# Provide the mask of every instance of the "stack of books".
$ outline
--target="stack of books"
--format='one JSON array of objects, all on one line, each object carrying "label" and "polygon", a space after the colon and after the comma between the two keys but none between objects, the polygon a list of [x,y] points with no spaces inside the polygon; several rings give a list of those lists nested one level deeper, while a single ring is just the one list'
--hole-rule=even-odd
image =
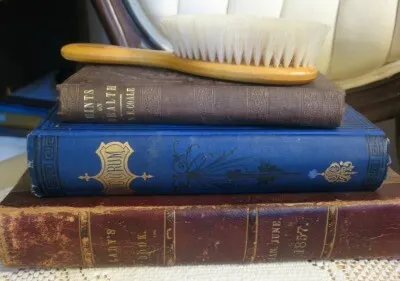
[{"label": "stack of books", "polygon": [[265,262],[319,259],[400,257],[400,215],[400,184],[387,180],[390,158],[388,152],[389,140],[381,130],[345,103],[345,93],[321,74],[311,83],[298,86],[255,85],[214,80],[153,68],[126,66],[86,65],[58,86],[58,103],[46,119],[28,135],[28,170],[14,189],[3,201],[0,208],[0,241],[3,264],[10,266],[68,267],[207,264]]}]

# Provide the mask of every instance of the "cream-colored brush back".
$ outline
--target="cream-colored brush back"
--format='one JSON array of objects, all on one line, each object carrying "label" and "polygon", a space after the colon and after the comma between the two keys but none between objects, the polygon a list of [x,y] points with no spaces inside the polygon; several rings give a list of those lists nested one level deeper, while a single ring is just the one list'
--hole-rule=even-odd
[{"label": "cream-colored brush back", "polygon": [[130,5],[141,26],[145,29],[153,41],[166,50],[172,50],[172,46],[163,32],[159,23],[164,16],[179,14],[246,14],[277,18],[287,18],[321,22],[332,27],[323,44],[316,62],[318,69],[346,89],[359,86],[388,77],[400,71],[400,6],[397,0],[260,0],[126,0],[126,4]]}]

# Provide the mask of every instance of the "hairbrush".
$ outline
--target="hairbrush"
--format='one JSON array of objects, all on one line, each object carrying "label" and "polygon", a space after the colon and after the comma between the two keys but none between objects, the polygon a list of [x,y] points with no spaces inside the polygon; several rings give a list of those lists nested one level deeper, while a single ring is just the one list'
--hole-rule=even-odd
[{"label": "hairbrush", "polygon": [[315,65],[316,58],[329,30],[328,26],[318,22],[312,22],[251,16],[233,15],[175,15],[164,17],[161,21],[162,28],[173,48],[174,51],[142,49],[102,44],[82,43],[74,43],[63,46],[61,50],[62,56],[68,60],[87,63],[122,64],[165,68],[185,73],[224,80],[263,84],[280,84],[287,85],[308,83],[315,79],[319,73]]}]

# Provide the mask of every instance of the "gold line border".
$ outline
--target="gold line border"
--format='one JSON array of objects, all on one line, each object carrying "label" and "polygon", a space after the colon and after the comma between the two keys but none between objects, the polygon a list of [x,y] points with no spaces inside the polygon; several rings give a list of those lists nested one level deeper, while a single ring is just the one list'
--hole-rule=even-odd
[{"label": "gold line border", "polygon": [[332,207],[335,211],[334,229],[332,242],[331,242],[330,246],[330,250],[327,256],[327,258],[330,258],[331,255],[333,250],[336,238],[337,227],[338,217],[339,209],[336,207]]},{"label": "gold line border", "polygon": [[330,208],[328,207],[327,206],[326,222],[325,229],[325,233],[323,242],[322,249],[320,256],[320,258],[322,258],[325,251],[327,235],[328,231],[329,219]]},{"label": "gold line border", "polygon": [[82,264],[85,265],[85,262],[84,253],[82,239],[81,231],[82,227],[81,222],[81,218],[82,214],[80,212],[78,215],[78,231],[79,235],[80,249],[82,261]]},{"label": "gold line border", "polygon": [[176,228],[176,212],[174,209],[173,213],[173,217],[174,221],[173,220],[174,233],[173,242],[174,258],[174,265],[176,262],[176,230],[175,232]]},{"label": "gold line border", "polygon": [[[330,206],[327,210],[327,217],[326,221],[325,234],[324,238],[323,245],[320,257],[321,258],[329,259],[332,253],[335,244],[337,228],[339,209],[338,207],[334,206]],[[331,233],[333,237],[329,237],[329,241],[328,240],[328,236],[330,236]]]},{"label": "gold line border", "polygon": [[166,265],[166,237],[167,233],[166,226],[166,214],[167,210],[164,210],[164,239],[163,243],[164,247],[163,245],[164,250],[163,259],[163,264]]},{"label": "gold line border", "polygon": [[175,232],[176,228],[176,214],[175,209],[171,209],[169,210],[165,210],[164,213],[164,248],[164,264],[168,266],[174,265],[176,261],[176,249],[175,251],[176,236]]},{"label": "gold line border", "polygon": [[257,252],[258,240],[258,234],[259,226],[258,228],[259,222],[259,210],[257,206],[255,209],[256,214],[255,229],[255,233],[254,246],[252,258],[251,258],[253,262],[255,260]]},{"label": "gold line border", "polygon": [[91,231],[91,216],[90,212],[87,212],[88,220],[88,235],[90,247],[91,253],[92,266],[93,265],[95,264],[94,255],[92,240]]},{"label": "gold line border", "polygon": [[10,224],[5,224],[6,220],[7,222],[7,218],[3,213],[0,218],[1,225],[3,225],[5,226],[3,227],[0,228],[0,258],[3,262],[3,265],[6,265],[10,263],[9,250],[8,243],[7,245],[6,238],[6,230],[8,230],[10,230],[9,229],[5,227],[6,226]]},{"label": "gold line border", "polygon": [[94,256],[92,242],[91,237],[90,214],[91,213],[87,211],[83,211],[78,214],[78,227],[80,243],[80,247],[82,259],[82,264],[85,266],[93,266],[94,264]]},{"label": "gold line border", "polygon": [[244,250],[243,261],[245,261],[246,260],[248,243],[248,238],[249,224],[250,210],[251,209],[247,208],[247,215],[246,226],[245,245]]}]

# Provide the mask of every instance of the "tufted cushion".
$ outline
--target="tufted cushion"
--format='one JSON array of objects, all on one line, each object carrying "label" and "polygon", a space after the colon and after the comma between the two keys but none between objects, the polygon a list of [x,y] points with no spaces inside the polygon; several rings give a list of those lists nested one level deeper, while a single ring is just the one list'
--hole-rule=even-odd
[{"label": "tufted cushion", "polygon": [[251,14],[269,17],[312,20],[328,24],[332,28],[323,45],[317,61],[317,66],[320,71],[346,89],[359,86],[385,78],[399,72],[400,68],[400,7],[397,0],[326,0],[322,1],[314,0],[214,0],[210,1],[200,0],[124,0],[129,5],[139,23],[157,45],[166,50],[171,50],[171,46],[162,32],[159,23],[162,16],[180,14]]}]

